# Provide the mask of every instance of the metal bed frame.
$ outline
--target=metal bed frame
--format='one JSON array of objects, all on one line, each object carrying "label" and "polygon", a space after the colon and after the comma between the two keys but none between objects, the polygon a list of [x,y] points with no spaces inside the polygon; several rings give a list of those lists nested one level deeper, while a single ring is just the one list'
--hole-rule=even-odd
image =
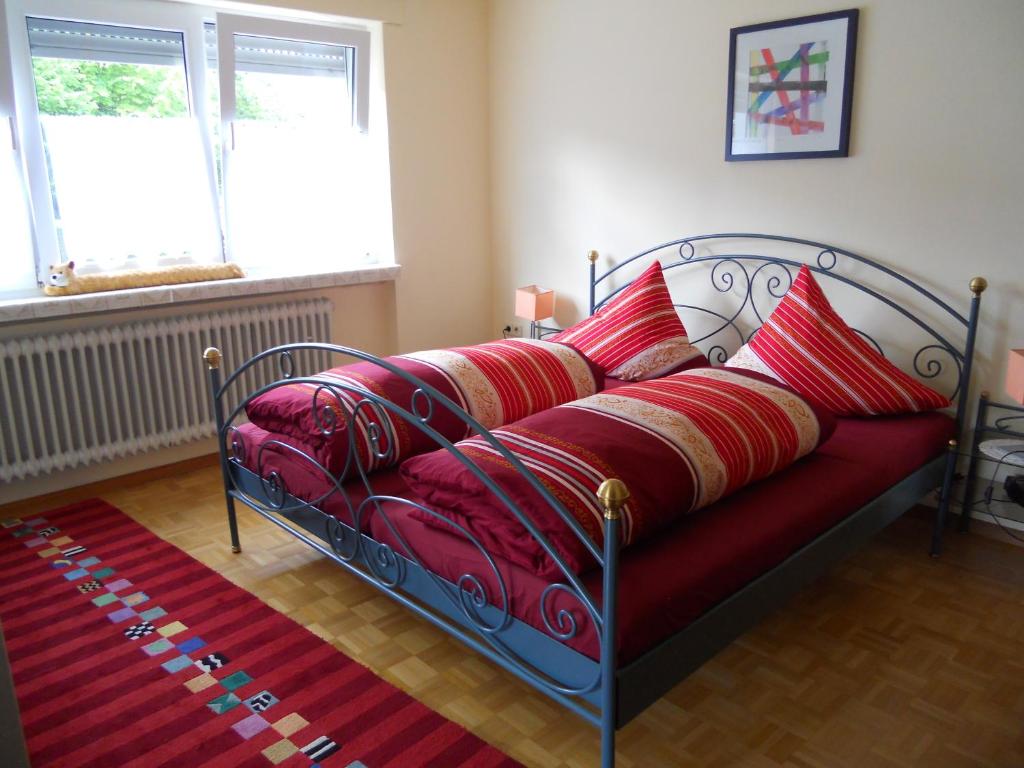
[{"label": "metal bed frame", "polygon": [[[256,355],[222,380],[220,351],[211,347],[205,351],[220,451],[232,550],[240,552],[235,503],[240,502],[599,728],[603,768],[615,765],[615,733],[699,666],[933,490],[941,488],[932,539],[932,555],[939,555],[956,464],[956,439],[950,448],[682,629],[625,666],[616,659],[619,511],[630,493],[619,480],[607,479],[597,493],[605,512],[605,544],[601,550],[528,469],[472,417],[432,387],[375,355],[332,344],[304,343],[279,346]],[[723,233],[682,238],[650,248],[598,275],[596,252],[590,252],[590,308],[593,313],[630,283],[611,287],[626,266],[661,258],[668,279],[678,270],[710,269],[711,286],[727,299],[738,295],[740,304],[732,313],[678,303],[679,310],[698,313],[716,327],[693,341],[711,341],[707,356],[717,365],[728,359],[727,346],[747,342],[767,315],[760,302],[781,299],[793,280],[793,270],[806,263],[819,276],[826,276],[875,298],[924,333],[928,342],[913,355],[913,369],[922,378],[935,379],[949,361],[953,362],[956,435],[962,433],[984,278],[971,279],[972,300],[966,317],[916,282],[881,264],[841,248],[798,238],[750,233]],[[415,500],[374,493],[372,475],[360,464],[351,426],[364,409],[374,412],[380,425],[396,418],[421,431],[459,459],[546,551],[561,573],[543,592],[538,604],[545,631],[541,631],[512,615],[508,589],[493,557],[469,531]],[[244,467],[245,441],[235,426],[250,400],[275,388],[297,383],[312,384],[316,426],[326,435],[347,427],[350,459],[340,474],[332,475],[316,459],[283,442],[269,442],[313,465],[329,480],[330,490],[318,499],[304,500],[291,496],[281,475],[263,468],[263,447],[256,457],[255,472]],[[603,601],[596,600],[534,524],[496,483],[431,426],[432,416],[442,408],[455,415],[513,465],[579,537],[603,572]],[[480,552],[480,570],[450,581],[429,570],[386,513],[385,502],[413,507],[442,520]],[[372,393],[331,380],[295,374],[295,359],[312,351],[337,353],[353,360],[371,362],[409,381],[414,390],[409,403],[393,403]],[[958,345],[889,296],[843,273],[843,267],[900,287],[964,337]],[[236,406],[228,407],[232,387],[250,380],[249,370],[278,362],[278,380],[238,397]],[[590,622],[599,639],[600,657],[596,661],[565,644]],[[735,243],[767,244],[811,255],[805,260],[748,251],[713,252]],[[377,542],[362,528],[370,511],[386,522],[399,546]],[[358,403],[339,419],[334,408],[316,407],[323,397],[333,397],[342,408],[342,392],[358,395]],[[352,525],[318,509],[333,493],[347,505]],[[395,443],[374,426],[370,438],[378,459],[385,459]],[[551,599],[560,592],[573,599],[577,608],[554,608]],[[357,505],[344,484],[359,483],[368,495]],[[490,594],[481,575],[488,573],[498,589]],[[880,352],[880,344],[861,333]],[[750,315],[750,331],[741,330]]]}]

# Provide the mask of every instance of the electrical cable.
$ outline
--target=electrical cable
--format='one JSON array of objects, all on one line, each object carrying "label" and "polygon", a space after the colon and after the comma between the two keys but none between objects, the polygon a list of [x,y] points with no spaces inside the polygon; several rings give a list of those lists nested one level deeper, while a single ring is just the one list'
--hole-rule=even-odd
[{"label": "electrical cable", "polygon": [[[1009,498],[993,498],[996,481],[996,476],[1001,468],[1005,465],[1010,466],[1017,466],[1013,464],[1007,464],[1007,458],[1016,455],[1024,455],[1024,449],[1018,449],[1007,453],[999,459],[983,495],[983,499],[985,503],[985,514],[989,515],[1000,529],[1009,537],[1024,544],[1024,536],[1019,535],[1002,524],[1000,516],[992,512],[991,507],[993,500],[997,502],[1014,502]],[[971,509],[966,509],[962,513],[969,514]]]}]

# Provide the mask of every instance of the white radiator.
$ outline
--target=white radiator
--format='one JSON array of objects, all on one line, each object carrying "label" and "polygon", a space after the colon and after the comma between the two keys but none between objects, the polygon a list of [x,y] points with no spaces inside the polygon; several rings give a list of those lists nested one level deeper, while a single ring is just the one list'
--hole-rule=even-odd
[{"label": "white radiator", "polygon": [[[226,377],[238,365],[264,349],[286,343],[330,340],[331,301],[319,299],[266,306],[236,309],[0,341],[0,478],[3,482],[61,470],[212,436],[215,432],[207,370],[201,354],[208,345],[220,348],[224,355],[223,371]],[[246,371],[234,394],[238,397],[280,377],[276,359]],[[295,358],[297,375],[312,373],[330,367],[330,354],[305,352]]]}]

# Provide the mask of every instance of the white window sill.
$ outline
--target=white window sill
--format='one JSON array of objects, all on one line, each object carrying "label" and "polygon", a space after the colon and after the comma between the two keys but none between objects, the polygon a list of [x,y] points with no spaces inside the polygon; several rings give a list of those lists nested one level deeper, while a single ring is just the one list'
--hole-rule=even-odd
[{"label": "white window sill", "polygon": [[395,280],[400,270],[399,265],[381,265],[313,274],[293,275],[257,275],[234,279],[132,289],[54,297],[44,295],[41,290],[34,296],[0,299],[0,324],[81,314],[134,309],[141,307],[324,288]]}]

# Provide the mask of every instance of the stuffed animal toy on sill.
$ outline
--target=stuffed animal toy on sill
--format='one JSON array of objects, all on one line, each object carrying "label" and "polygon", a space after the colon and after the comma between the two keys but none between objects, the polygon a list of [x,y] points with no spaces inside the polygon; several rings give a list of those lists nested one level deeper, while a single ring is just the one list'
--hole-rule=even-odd
[{"label": "stuffed animal toy on sill", "polygon": [[200,265],[181,265],[149,270],[135,270],[77,276],[74,272],[74,261],[59,265],[51,265],[50,272],[44,291],[47,295],[57,296],[197,282],[245,277],[242,269],[235,263]]}]

